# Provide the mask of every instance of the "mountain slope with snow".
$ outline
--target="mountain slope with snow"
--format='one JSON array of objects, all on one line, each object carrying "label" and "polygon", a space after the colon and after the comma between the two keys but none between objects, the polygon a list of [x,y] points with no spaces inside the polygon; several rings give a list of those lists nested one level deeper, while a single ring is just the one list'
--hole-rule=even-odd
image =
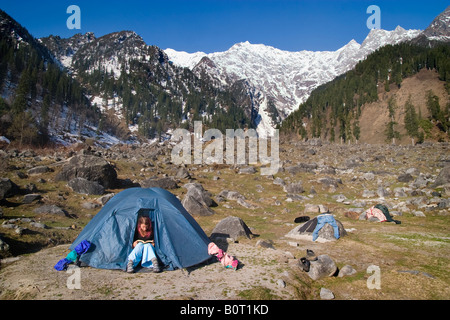
[{"label": "mountain slope with snow", "polygon": [[[312,91],[319,86],[350,70],[361,60],[365,59],[368,55],[384,45],[395,44],[413,39],[420,34],[421,30],[406,30],[398,26],[394,31],[378,30],[371,30],[362,45],[353,40],[346,45],[335,51],[307,51],[291,52],[260,44],[253,44],[246,42],[235,44],[227,51],[208,54],[198,52],[193,54],[167,49],[165,51],[169,58],[174,64],[192,69],[198,75],[202,74],[209,74],[212,79],[222,84],[244,79],[250,83],[260,95],[272,99],[278,112],[281,121],[306,100]],[[255,100],[255,108],[259,110],[257,118],[258,132],[264,136],[268,127],[274,128],[276,124],[271,117],[267,117],[266,98]]]}]

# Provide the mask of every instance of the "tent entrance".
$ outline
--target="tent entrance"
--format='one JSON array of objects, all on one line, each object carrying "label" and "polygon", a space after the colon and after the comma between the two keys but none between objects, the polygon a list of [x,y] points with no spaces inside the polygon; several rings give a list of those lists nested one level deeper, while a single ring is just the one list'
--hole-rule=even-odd
[{"label": "tent entrance", "polygon": [[142,208],[137,212],[137,216],[138,218],[142,216],[147,217],[149,217],[153,222],[154,220],[154,209],[144,208]]}]

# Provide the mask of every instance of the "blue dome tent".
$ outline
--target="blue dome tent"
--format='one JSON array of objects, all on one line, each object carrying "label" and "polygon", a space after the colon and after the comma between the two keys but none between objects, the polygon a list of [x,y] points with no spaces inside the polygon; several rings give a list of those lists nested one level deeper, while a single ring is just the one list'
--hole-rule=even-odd
[{"label": "blue dome tent", "polygon": [[155,251],[158,257],[167,270],[181,269],[193,266],[206,261],[211,257],[208,253],[208,246],[210,240],[195,220],[185,209],[175,195],[161,188],[131,188],[120,192],[111,199],[106,204],[85,227],[70,247],[71,251],[80,243],[85,240],[91,243],[90,249],[79,258],[81,262],[91,267],[105,269],[126,269],[127,258],[131,251],[138,215],[148,215],[152,221],[154,233]]}]

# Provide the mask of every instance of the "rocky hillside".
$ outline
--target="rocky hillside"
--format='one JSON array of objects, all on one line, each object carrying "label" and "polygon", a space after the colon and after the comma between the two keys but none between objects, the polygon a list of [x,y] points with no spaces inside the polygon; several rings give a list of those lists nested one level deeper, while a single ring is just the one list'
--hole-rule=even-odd
[{"label": "rocky hillside", "polygon": [[247,97],[247,93],[240,83],[227,87],[218,87],[211,83],[198,77],[189,70],[173,65],[163,51],[155,46],[147,45],[139,35],[131,31],[120,31],[97,38],[92,33],[78,34],[68,39],[51,36],[39,40],[53,53],[70,73],[87,88],[91,104],[97,106],[105,116],[105,122],[100,124],[102,129],[106,129],[123,140],[130,132],[143,138],[160,137],[171,129],[192,126],[194,120],[202,120],[206,123],[231,122],[237,127],[252,126],[252,106]]},{"label": "rocky hillside", "polygon": [[86,97],[85,89],[69,75],[62,70],[59,62],[40,41],[33,38],[26,29],[6,13],[0,10],[0,108],[0,135],[16,141],[19,145],[23,143],[37,145],[44,145],[58,140],[65,133],[79,135],[92,133],[91,126],[95,126],[98,122],[98,116],[97,109],[93,108]]}]

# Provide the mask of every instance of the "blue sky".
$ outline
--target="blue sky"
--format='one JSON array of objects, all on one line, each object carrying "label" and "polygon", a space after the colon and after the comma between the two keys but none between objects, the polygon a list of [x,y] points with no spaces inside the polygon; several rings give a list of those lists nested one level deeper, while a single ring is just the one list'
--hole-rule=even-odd
[{"label": "blue sky", "polygon": [[[369,31],[365,22],[371,15],[365,12],[370,5],[378,5],[381,11],[381,29],[392,30],[399,25],[406,29],[424,29],[450,4],[442,0],[323,0],[207,0],[115,1],[94,1],[76,0],[46,1],[0,0],[0,7],[26,28],[37,38],[47,36],[51,34],[63,37],[69,37],[77,33],[94,32],[97,37],[116,31],[132,30],[141,35],[147,44],[157,46],[163,49],[170,48],[180,51],[194,52],[201,51],[208,53],[228,50],[235,43],[246,41],[268,45],[284,50],[292,51],[309,50],[336,50],[354,39],[361,44]],[[81,29],[68,30],[66,22],[70,15],[66,13],[67,7],[73,4],[81,8]]]}]

